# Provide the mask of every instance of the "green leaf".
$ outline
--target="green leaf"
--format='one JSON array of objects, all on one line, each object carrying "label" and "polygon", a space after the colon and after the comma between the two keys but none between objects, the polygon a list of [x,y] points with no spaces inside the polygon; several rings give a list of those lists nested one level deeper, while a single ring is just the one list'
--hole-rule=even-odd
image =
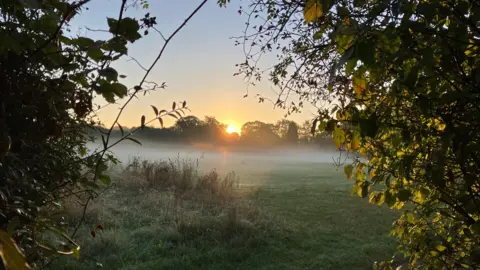
[{"label": "green leaf", "polygon": [[352,43],[354,39],[354,34],[356,33],[349,33],[355,31],[353,30],[349,30],[354,28],[350,27],[345,30],[344,31],[344,32],[348,32],[348,34],[344,34],[342,33],[338,34],[335,36],[335,40],[337,43],[336,49],[338,53],[342,54],[351,47]]},{"label": "green leaf", "polygon": [[318,122],[318,118],[314,120],[311,127],[310,133],[313,135],[314,135],[317,128]]},{"label": "green leaf", "polygon": [[352,82],[355,93],[359,96],[362,96],[366,90],[367,84],[364,74],[360,71],[358,70],[354,73],[353,78],[353,82]]},{"label": "green leaf", "polygon": [[108,169],[108,167],[102,159],[97,166],[96,173],[97,171],[97,175],[100,175]]},{"label": "green leaf", "polygon": [[114,103],[115,102],[115,98],[114,98],[115,96],[113,92],[103,92],[105,93],[101,93],[103,97],[104,97],[106,101],[110,103]]},{"label": "green leaf", "polygon": [[346,66],[346,74],[349,75],[352,73],[355,68],[357,64],[358,58],[354,57],[350,59],[349,59]]},{"label": "green leaf", "polygon": [[348,61],[352,56],[354,52],[354,48],[352,47],[350,47],[344,52],[339,60],[339,62],[335,65],[337,66],[336,69],[342,68],[344,64],[348,62]]},{"label": "green leaf", "polygon": [[405,81],[404,80],[405,85],[412,89],[415,85],[418,79],[419,71],[417,66],[413,66],[408,72]]},{"label": "green leaf", "polygon": [[114,68],[108,67],[104,69],[98,71],[100,76],[106,77],[105,78],[109,81],[117,81],[118,79],[118,73]]},{"label": "green leaf", "polygon": [[325,130],[328,124],[329,123],[325,121],[321,121],[319,125],[318,126],[318,131],[322,132],[323,131]]},{"label": "green leaf", "polygon": [[127,17],[122,19],[121,18],[120,23],[118,20],[111,18],[107,18],[107,22],[109,26],[109,31],[113,34],[117,34],[126,38],[128,41],[133,42],[137,40],[142,37],[141,36],[138,32],[140,28],[140,27],[138,23],[135,19]]},{"label": "green leaf", "polygon": [[343,6],[337,6],[337,13],[341,18],[345,18],[349,16],[350,14],[349,10],[347,10],[349,9]]},{"label": "green leaf", "polygon": [[121,127],[120,123],[117,122],[117,124],[121,132],[122,136],[124,135],[124,131],[122,125]]},{"label": "green leaf", "polygon": [[120,83],[112,83],[111,86],[112,92],[116,94],[117,96],[121,98],[127,95],[128,91],[127,87],[124,85]]},{"label": "green leaf", "polygon": [[77,247],[72,250],[72,255],[75,259],[79,260],[80,258],[80,247]]},{"label": "green leaf", "polygon": [[434,64],[434,51],[432,48],[428,47],[423,50],[422,59],[422,63],[427,66],[430,66]]},{"label": "green leaf", "polygon": [[84,49],[85,49],[92,46],[94,43],[94,41],[92,39],[84,37],[77,37],[79,38],[72,39],[72,44],[76,45],[81,48]]},{"label": "green leaf", "polygon": [[110,32],[114,34],[116,32],[114,31],[117,26],[118,22],[118,20],[113,18],[108,18],[107,16],[107,23],[109,27],[110,31]]},{"label": "green leaf", "polygon": [[14,216],[8,223],[7,228],[7,232],[11,237],[16,232],[18,228],[20,228],[22,224],[21,225],[19,216]]},{"label": "green leaf", "polygon": [[37,0],[21,0],[25,6],[31,9],[37,9],[41,8],[41,5],[39,1]]},{"label": "green leaf", "polygon": [[145,121],[146,119],[144,115],[142,115],[141,120],[141,128],[143,129],[145,126]]},{"label": "green leaf", "polygon": [[323,34],[323,32],[321,31],[317,31],[313,36],[313,40],[318,40],[322,38]]},{"label": "green leaf", "polygon": [[168,115],[176,119],[179,119],[178,116],[174,115],[176,114],[168,113]]},{"label": "green leaf", "polygon": [[127,44],[127,39],[124,37],[119,37],[121,36],[117,37],[114,37],[107,42],[105,46],[106,51],[107,50],[111,50],[118,53],[122,54],[126,54],[128,53]]},{"label": "green leaf", "polygon": [[125,139],[132,141],[140,145],[142,145],[141,142],[140,142],[136,139],[132,137],[126,137]]},{"label": "green leaf", "polygon": [[338,127],[335,127],[334,130],[334,141],[337,148],[337,149],[341,149],[342,144],[345,142],[345,133],[343,129]]},{"label": "green leaf", "polygon": [[357,195],[362,198],[364,198],[368,195],[369,185],[367,182],[362,182],[358,184],[357,187],[356,192],[357,190]]},{"label": "green leaf", "polygon": [[385,196],[385,201],[389,207],[393,207],[393,206],[396,202],[396,197],[388,190],[387,190],[384,192]]},{"label": "green leaf", "polygon": [[427,2],[423,2],[418,5],[416,11],[417,9],[417,12],[423,15],[427,23],[430,23],[432,20],[435,14],[434,14],[436,9],[433,6],[432,8],[432,4]]},{"label": "green leaf", "polygon": [[351,179],[353,175],[353,165],[349,164],[344,166],[344,172],[347,178],[347,179]]},{"label": "green leaf", "polygon": [[87,153],[87,148],[83,146],[80,148],[80,153],[81,157],[84,157]]},{"label": "green leaf", "polygon": [[359,59],[361,61],[367,66],[371,66],[375,64],[375,45],[373,42],[367,41],[362,41],[357,44],[355,48],[356,48],[356,55]]},{"label": "green leaf", "polygon": [[101,175],[100,174],[99,179],[103,184],[108,186],[111,185],[111,179],[109,175]]},{"label": "green leaf", "polygon": [[91,58],[96,62],[99,62],[103,60],[105,55],[104,54],[102,50],[100,48],[92,47],[87,52],[87,56]]},{"label": "green leaf", "polygon": [[410,191],[405,189],[400,189],[402,190],[399,190],[397,197],[398,197],[400,201],[404,202],[408,201],[411,195],[411,192]]},{"label": "green leaf", "polygon": [[151,105],[152,109],[153,109],[156,116],[158,117],[159,113],[158,109],[153,105]]},{"label": "green leaf", "polygon": [[360,125],[360,130],[362,137],[368,136],[369,137],[374,138],[378,130],[378,127],[374,117],[373,117],[369,119],[360,119],[359,123]]}]

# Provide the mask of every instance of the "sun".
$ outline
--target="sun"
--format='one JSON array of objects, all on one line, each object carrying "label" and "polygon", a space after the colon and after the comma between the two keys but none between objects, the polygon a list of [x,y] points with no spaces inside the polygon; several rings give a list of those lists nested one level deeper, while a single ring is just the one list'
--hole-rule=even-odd
[{"label": "sun", "polygon": [[232,124],[229,124],[226,129],[226,132],[229,133],[234,133],[234,132],[238,133],[239,131],[238,127]]}]

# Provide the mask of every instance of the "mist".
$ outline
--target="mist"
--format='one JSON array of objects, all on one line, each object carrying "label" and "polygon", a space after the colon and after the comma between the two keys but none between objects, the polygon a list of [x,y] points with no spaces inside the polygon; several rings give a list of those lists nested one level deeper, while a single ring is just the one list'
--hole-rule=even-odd
[{"label": "mist", "polygon": [[[309,147],[296,147],[292,146],[279,148],[250,148],[217,146],[204,144],[162,143],[142,139],[140,145],[130,141],[124,141],[115,146],[111,149],[112,153],[122,162],[122,166],[126,166],[134,157],[138,157],[143,160],[156,161],[165,161],[177,159],[187,159],[198,161],[198,172],[204,173],[214,170],[222,174],[233,172],[237,175],[241,184],[265,184],[265,179],[273,179],[272,174],[277,174],[287,173],[292,170],[304,170],[303,176],[308,177],[308,170],[320,170],[326,166],[335,167],[333,159],[339,157],[340,152],[313,146]],[[100,143],[96,142],[88,145],[90,151],[101,148]],[[302,181],[301,177],[293,181]],[[336,171],[330,169],[329,172]]]}]

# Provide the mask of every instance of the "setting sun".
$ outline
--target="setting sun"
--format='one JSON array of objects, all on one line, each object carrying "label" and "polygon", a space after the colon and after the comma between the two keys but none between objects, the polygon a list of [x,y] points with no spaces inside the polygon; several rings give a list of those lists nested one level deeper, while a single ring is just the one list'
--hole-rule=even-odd
[{"label": "setting sun", "polygon": [[239,131],[238,127],[232,124],[229,124],[226,129],[227,134],[228,133],[232,133],[234,132],[239,133]]}]

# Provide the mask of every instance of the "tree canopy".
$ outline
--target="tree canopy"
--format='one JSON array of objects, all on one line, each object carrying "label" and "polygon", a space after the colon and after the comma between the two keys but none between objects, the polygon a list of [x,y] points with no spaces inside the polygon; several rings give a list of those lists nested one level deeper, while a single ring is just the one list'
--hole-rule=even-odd
[{"label": "tree canopy", "polygon": [[[236,43],[246,47],[247,57],[239,66],[239,73],[244,75],[253,83],[266,75],[280,90],[276,105],[294,113],[306,102],[320,106],[312,128],[313,132],[326,129],[332,132],[337,147],[361,153],[363,158],[353,158],[353,163],[345,164],[346,177],[354,179],[353,193],[369,199],[371,203],[388,206],[402,211],[401,217],[395,222],[392,232],[399,240],[398,254],[407,257],[410,268],[435,269],[480,268],[480,160],[478,156],[480,145],[479,129],[480,123],[480,5],[479,1],[457,0],[275,0],[267,1],[255,0],[247,7],[241,8],[239,13],[248,15],[247,30]],[[269,53],[278,54],[278,61],[273,68],[261,69],[262,56]],[[378,263],[376,267],[391,269],[397,262],[397,256],[390,261]]]}]

